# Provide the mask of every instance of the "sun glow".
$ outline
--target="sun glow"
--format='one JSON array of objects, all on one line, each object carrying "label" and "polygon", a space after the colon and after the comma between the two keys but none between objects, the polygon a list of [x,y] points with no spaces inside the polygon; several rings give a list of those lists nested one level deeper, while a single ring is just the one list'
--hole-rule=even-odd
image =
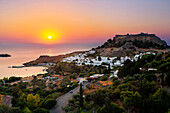
[{"label": "sun glow", "polygon": [[50,30],[52,29],[48,30],[44,30],[41,32],[40,33],[39,40],[37,40],[41,43],[46,44],[51,44],[60,43],[61,41],[61,32],[60,31],[55,29],[56,30]]},{"label": "sun glow", "polygon": [[52,37],[50,36],[48,36],[49,41]]}]

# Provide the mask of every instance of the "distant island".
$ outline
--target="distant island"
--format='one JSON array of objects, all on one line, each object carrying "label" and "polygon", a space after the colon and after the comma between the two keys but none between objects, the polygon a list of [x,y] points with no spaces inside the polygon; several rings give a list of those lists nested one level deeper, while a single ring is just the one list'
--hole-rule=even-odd
[{"label": "distant island", "polygon": [[7,54],[0,54],[0,57],[11,57],[11,55]]}]

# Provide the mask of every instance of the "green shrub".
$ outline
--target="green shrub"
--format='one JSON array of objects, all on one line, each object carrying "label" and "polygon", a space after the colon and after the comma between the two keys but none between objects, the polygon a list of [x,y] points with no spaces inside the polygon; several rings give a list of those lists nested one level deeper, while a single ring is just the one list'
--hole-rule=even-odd
[{"label": "green shrub", "polygon": [[54,99],[49,99],[45,100],[45,101],[42,106],[44,107],[42,108],[50,109],[54,107],[56,105],[57,101]]},{"label": "green shrub", "polygon": [[47,111],[47,109],[38,107],[38,109],[37,107],[34,111],[33,109],[33,113],[50,113],[48,109]]}]

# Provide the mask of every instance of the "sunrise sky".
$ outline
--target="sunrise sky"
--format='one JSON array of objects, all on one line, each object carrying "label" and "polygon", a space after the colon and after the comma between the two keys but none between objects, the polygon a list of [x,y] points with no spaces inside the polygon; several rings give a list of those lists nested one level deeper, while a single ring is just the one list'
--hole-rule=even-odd
[{"label": "sunrise sky", "polygon": [[[106,39],[111,38],[116,34],[138,33],[143,32],[154,33],[163,39],[170,43],[170,0],[0,0],[0,42],[7,43],[38,43],[42,44],[73,43],[97,43],[104,42]],[[51,35],[51,39],[47,38]]]}]

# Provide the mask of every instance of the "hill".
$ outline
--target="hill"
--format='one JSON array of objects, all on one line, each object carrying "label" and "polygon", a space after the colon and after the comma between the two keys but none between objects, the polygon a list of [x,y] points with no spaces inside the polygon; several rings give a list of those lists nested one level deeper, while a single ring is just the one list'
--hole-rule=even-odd
[{"label": "hill", "polygon": [[[108,42],[106,42],[102,45],[97,48],[97,49],[102,48],[117,47],[122,47],[122,46],[127,49],[132,47],[133,48],[145,48],[150,49],[148,48],[161,49],[166,49],[168,47],[167,43],[163,40],[162,40],[157,36],[154,34],[142,33],[140,34],[133,34],[121,35],[117,35],[112,39],[114,40],[110,39],[106,41]],[[132,43],[129,43],[130,42]]]},{"label": "hill", "polygon": [[161,52],[165,52],[169,51],[169,47],[165,41],[160,39],[159,37],[154,34],[142,33],[138,34],[131,34],[121,35],[117,35],[112,39],[108,39],[105,43],[100,46],[99,46],[96,48],[91,49],[94,50],[99,54],[102,56],[133,56],[135,53],[149,51]]}]

